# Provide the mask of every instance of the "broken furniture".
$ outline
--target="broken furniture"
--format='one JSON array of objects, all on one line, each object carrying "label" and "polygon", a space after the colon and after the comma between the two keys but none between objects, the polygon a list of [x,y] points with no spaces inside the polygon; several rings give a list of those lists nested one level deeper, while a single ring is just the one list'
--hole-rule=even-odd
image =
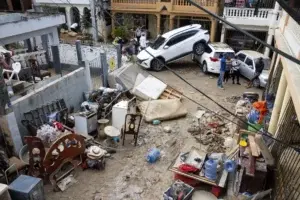
[{"label": "broken furniture", "polygon": [[56,120],[57,121],[64,123],[62,124],[67,124],[68,116],[68,110],[65,102],[64,99],[59,99],[49,104],[41,106],[41,107],[34,110],[32,110],[23,114],[24,116],[24,120],[21,120],[21,122],[27,129],[31,136],[36,136],[37,132],[37,129],[44,124],[49,122],[49,116],[51,116],[54,112],[58,116]]},{"label": "broken furniture", "polygon": [[[85,147],[84,136],[72,133],[64,135],[52,143],[49,149],[46,149],[41,139],[37,137],[33,136],[28,136],[24,137],[25,141],[28,145],[29,157],[29,174],[34,175],[32,176],[40,177],[45,180],[49,180],[53,186],[57,186],[55,184],[63,178],[73,170],[77,168],[85,159],[84,150],[85,152]],[[59,177],[57,177],[62,167],[68,163],[72,163],[72,168]]]},{"label": "broken furniture", "polygon": [[184,200],[189,200],[191,197],[194,191],[194,188],[187,184],[179,180],[178,180],[174,182],[163,195],[163,199],[166,200],[179,200],[177,199]]},{"label": "broken furniture", "polygon": [[40,66],[37,60],[34,56],[31,56],[29,60],[28,58],[29,66],[31,67],[33,79],[34,83],[36,83],[35,77],[37,77],[41,79],[42,81],[43,79],[43,78],[48,76],[51,77],[51,72],[50,72],[46,70],[42,70],[41,71]]},{"label": "broken furniture", "polygon": [[120,130],[112,126],[106,126],[104,129],[104,131],[107,137],[108,138],[104,141],[107,146],[110,147],[116,147],[117,145],[116,141],[117,142],[118,142],[120,134]]},{"label": "broken furniture", "polygon": [[7,184],[9,184],[9,176],[10,176],[16,173],[18,177],[19,175],[19,171],[24,170],[26,169],[27,165],[18,158],[13,156],[14,157],[9,158],[9,166],[5,171],[5,176]]},{"label": "broken furniture", "polygon": [[12,200],[8,190],[8,186],[4,184],[1,184],[0,182],[0,199],[3,200]]},{"label": "broken furniture", "polygon": [[74,116],[75,125],[74,130],[75,132],[81,134],[85,136],[88,136],[89,134],[90,133],[96,130],[97,130],[97,113],[90,111],[92,112],[84,112],[76,114]]},{"label": "broken furniture", "polygon": [[32,176],[21,175],[14,181],[9,185],[9,192],[10,194],[12,199],[21,200],[43,200],[45,199],[44,194],[43,182],[40,178],[30,177]]},{"label": "broken furniture", "polygon": [[[180,153],[176,158],[171,164],[168,169],[176,174],[195,180],[214,186],[217,186],[223,188],[225,187],[226,179],[227,181],[228,172],[224,169],[218,172],[216,180],[211,180],[205,177],[204,174],[203,162],[205,162],[206,156],[207,158],[206,153],[202,152],[194,147],[192,147],[190,152],[188,153],[190,154],[184,153]],[[190,172],[186,172],[181,169],[182,164],[187,164],[197,171],[193,172],[195,173]],[[195,162],[197,158],[199,162]]]},{"label": "broken furniture", "polygon": [[125,136],[128,135],[133,135],[134,137],[135,142],[134,144],[136,147],[137,143],[138,135],[141,122],[142,118],[142,115],[134,114],[127,114],[125,118],[125,122],[123,128],[121,129],[122,139],[123,140],[122,144],[124,145],[125,140]]}]

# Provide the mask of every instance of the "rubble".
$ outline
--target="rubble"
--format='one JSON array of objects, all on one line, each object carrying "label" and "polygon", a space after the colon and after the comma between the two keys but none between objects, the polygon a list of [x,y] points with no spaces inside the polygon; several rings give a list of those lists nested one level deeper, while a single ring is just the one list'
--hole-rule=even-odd
[{"label": "rubble", "polygon": [[165,126],[164,128],[164,132],[167,133],[171,133],[172,131],[171,127],[169,126]]},{"label": "rubble", "polygon": [[231,97],[227,97],[224,99],[228,102],[235,104],[241,99],[241,96],[229,96]]}]

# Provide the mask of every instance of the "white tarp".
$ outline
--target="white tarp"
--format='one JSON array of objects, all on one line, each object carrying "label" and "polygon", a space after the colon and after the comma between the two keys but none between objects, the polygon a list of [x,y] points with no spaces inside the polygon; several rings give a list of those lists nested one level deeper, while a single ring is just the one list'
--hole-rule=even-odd
[{"label": "white tarp", "polygon": [[139,97],[146,100],[151,99],[155,100],[159,98],[160,96],[164,91],[167,87],[167,85],[161,81],[150,75],[142,81],[139,85],[134,88],[133,93],[134,94]]},{"label": "white tarp", "polygon": [[158,120],[168,120],[184,116],[187,114],[187,110],[180,101],[179,99],[159,99],[161,100],[144,101],[138,104],[138,106],[146,122],[150,122],[157,119]]}]

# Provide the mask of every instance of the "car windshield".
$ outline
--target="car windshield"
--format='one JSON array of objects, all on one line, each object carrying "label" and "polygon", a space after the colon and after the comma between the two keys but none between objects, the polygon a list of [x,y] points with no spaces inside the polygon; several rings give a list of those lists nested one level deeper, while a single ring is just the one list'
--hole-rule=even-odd
[{"label": "car windshield", "polygon": [[[271,62],[269,58],[265,58],[263,59],[264,65],[264,70],[269,70],[270,68],[270,62]],[[258,61],[258,59],[253,60],[255,61],[256,64]]]},{"label": "car windshield", "polygon": [[166,39],[164,37],[160,36],[154,41],[154,43],[150,46],[154,49],[157,49],[164,43]]},{"label": "car windshield", "polygon": [[234,58],[235,56],[234,52],[215,52],[214,54],[214,58],[220,58],[221,53],[222,54],[226,56],[229,56],[230,58]]}]

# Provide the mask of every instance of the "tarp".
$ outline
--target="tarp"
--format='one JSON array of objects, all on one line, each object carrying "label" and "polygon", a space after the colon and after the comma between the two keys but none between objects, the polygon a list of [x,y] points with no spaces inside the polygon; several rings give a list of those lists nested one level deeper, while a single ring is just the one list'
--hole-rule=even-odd
[{"label": "tarp", "polygon": [[146,122],[150,122],[154,120],[159,120],[163,121],[164,120],[168,120],[176,118],[185,116],[187,114],[187,110],[180,101],[179,99],[162,99],[160,100],[144,101],[138,104],[138,106]]}]

